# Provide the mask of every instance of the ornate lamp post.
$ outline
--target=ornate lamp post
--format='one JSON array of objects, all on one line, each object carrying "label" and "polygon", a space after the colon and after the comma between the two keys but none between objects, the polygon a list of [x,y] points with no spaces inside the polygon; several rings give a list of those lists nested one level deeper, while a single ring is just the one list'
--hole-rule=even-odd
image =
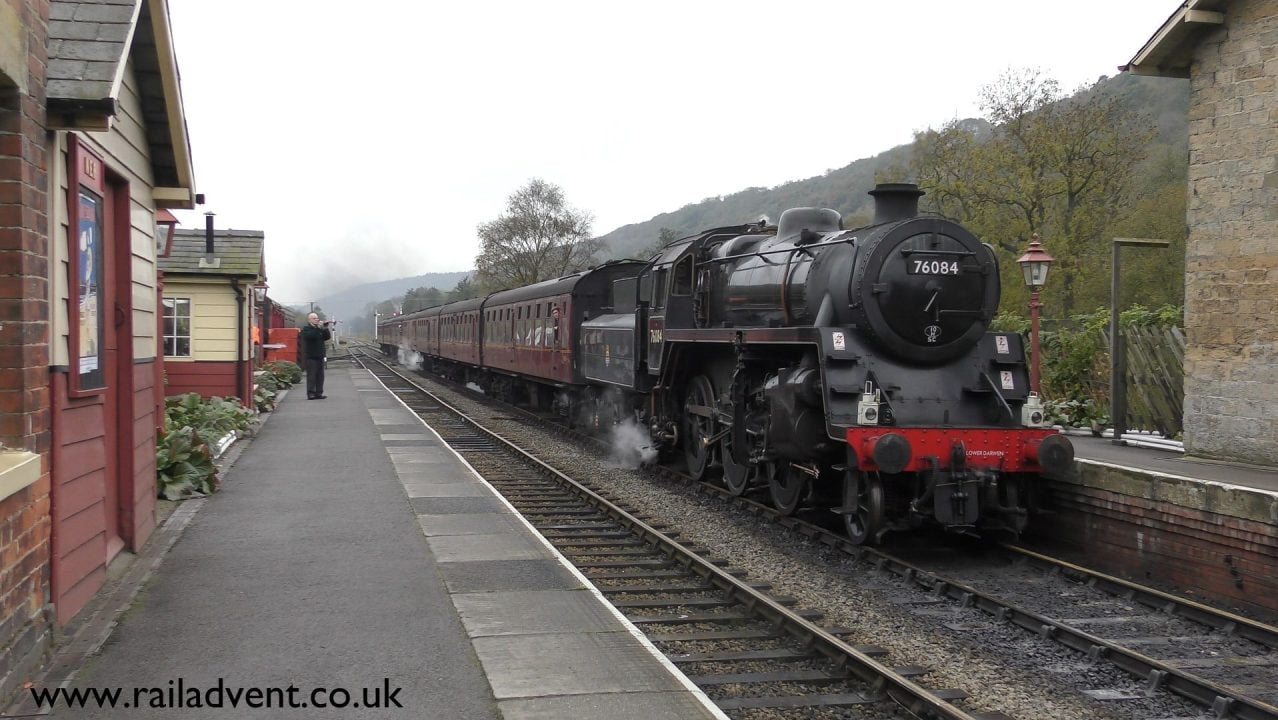
[{"label": "ornate lamp post", "polygon": [[1030,376],[1031,390],[1041,395],[1040,378],[1040,358],[1039,323],[1041,304],[1039,294],[1046,282],[1050,267],[1054,261],[1053,257],[1043,250],[1039,237],[1036,232],[1032,237],[1028,250],[1017,262],[1022,267],[1025,283],[1030,292],[1029,306],[1031,319],[1031,361]]}]

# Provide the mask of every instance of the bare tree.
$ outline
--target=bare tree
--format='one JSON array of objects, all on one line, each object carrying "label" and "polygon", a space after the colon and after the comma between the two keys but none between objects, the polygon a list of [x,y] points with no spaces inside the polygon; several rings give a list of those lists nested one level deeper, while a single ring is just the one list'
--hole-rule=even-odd
[{"label": "bare tree", "polygon": [[506,211],[496,219],[478,226],[478,235],[481,242],[481,253],[476,259],[476,276],[485,287],[492,290],[526,285],[561,276],[587,267],[603,243],[590,237],[593,215],[569,206],[560,187],[535,177],[508,198]]}]

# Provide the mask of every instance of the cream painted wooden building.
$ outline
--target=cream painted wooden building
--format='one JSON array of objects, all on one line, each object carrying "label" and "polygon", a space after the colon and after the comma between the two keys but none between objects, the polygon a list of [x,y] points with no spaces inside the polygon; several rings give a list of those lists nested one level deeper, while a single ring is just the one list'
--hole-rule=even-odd
[{"label": "cream painted wooden building", "polygon": [[255,347],[253,336],[258,304],[266,281],[263,260],[264,233],[258,231],[214,230],[210,246],[205,230],[178,230],[159,260],[162,276],[161,339],[164,357],[165,391],[168,396],[194,391],[204,396],[238,397],[250,405]]}]

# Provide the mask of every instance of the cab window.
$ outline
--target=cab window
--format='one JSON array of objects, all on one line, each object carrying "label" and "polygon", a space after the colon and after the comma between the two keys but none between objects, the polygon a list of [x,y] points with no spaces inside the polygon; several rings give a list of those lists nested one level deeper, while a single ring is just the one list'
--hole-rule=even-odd
[{"label": "cab window", "polygon": [[666,296],[666,279],[669,272],[665,267],[656,272],[653,287],[652,307],[657,308],[664,308]]},{"label": "cab window", "polygon": [[692,293],[694,282],[693,272],[694,274],[693,259],[690,254],[679,262],[674,268],[671,289],[671,294],[677,296],[690,296]]}]

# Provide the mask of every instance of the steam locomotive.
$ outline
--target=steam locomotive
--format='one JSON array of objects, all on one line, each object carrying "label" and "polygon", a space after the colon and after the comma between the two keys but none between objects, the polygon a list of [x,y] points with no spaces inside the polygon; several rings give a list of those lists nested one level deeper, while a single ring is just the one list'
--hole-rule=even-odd
[{"label": "steam locomotive", "polygon": [[619,261],[558,279],[387,319],[377,328],[382,347],[510,400],[546,408],[601,431],[616,423],[640,422],[665,461],[678,462],[694,477],[715,476],[733,495],[765,490],[777,510],[788,515],[804,507],[828,507],[840,516],[853,543],[877,543],[887,531],[910,529],[930,520],[955,531],[1023,531],[1028,521],[1039,475],[1065,472],[1073,463],[1072,445],[1047,425],[1042,405],[1029,389],[1026,358],[1020,335],[987,331],[1001,297],[995,252],[956,222],[918,212],[919,188],[909,184],[881,184],[874,189],[875,217],[869,226],[845,230],[837,211],[802,207],[786,211],[775,226],[762,223],[712,229],[675,241],[647,262]]}]

